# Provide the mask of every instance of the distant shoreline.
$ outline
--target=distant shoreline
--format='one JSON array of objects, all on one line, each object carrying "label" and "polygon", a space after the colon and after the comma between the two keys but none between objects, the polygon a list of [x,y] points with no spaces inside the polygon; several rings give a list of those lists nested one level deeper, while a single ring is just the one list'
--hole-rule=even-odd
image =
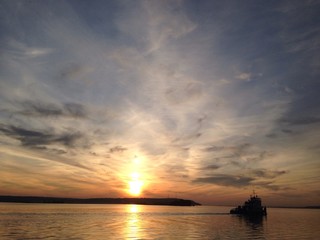
[{"label": "distant shoreline", "polygon": [[50,197],[28,196],[0,196],[0,202],[15,203],[36,203],[59,204],[128,204],[151,205],[156,205],[179,206],[196,206],[201,204],[196,202],[192,200],[185,199],[171,198],[70,198]]},{"label": "distant shoreline", "polygon": [[274,206],[270,207],[267,208],[288,208],[303,209],[320,209],[320,206],[301,206],[303,207],[296,206],[290,207],[292,206]]}]

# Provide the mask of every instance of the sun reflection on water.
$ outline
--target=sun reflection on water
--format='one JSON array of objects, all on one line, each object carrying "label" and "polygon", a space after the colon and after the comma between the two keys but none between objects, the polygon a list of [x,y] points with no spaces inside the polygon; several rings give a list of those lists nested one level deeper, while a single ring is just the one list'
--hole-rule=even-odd
[{"label": "sun reflection on water", "polygon": [[126,232],[127,238],[132,239],[141,239],[141,222],[139,214],[141,210],[141,206],[132,204],[134,205],[128,205],[127,210],[128,214],[128,218],[126,222]]},{"label": "sun reflection on water", "polygon": [[129,211],[128,212],[132,213],[136,213],[140,211],[140,206],[139,205],[131,204],[132,205],[127,205],[129,206],[128,209]]}]

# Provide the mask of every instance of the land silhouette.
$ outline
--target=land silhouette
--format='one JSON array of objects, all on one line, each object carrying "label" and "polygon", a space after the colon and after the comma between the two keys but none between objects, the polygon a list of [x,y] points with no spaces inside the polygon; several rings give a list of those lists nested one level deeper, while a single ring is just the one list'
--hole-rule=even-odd
[{"label": "land silhouette", "polygon": [[129,204],[152,205],[158,205],[179,206],[196,206],[201,204],[196,202],[192,200],[175,198],[70,198],[50,197],[28,196],[0,196],[0,202],[24,203],[37,203],[70,204]]}]

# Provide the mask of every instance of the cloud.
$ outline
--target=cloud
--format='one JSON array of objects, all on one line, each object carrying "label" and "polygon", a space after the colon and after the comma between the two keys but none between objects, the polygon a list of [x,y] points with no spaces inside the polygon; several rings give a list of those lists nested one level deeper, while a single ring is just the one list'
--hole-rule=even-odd
[{"label": "cloud", "polygon": [[183,5],[178,1],[143,1],[133,4],[128,4],[124,10],[124,14],[118,19],[116,23],[119,29],[124,33],[130,36],[141,46],[146,46],[146,52],[149,53],[155,52],[164,46],[171,40],[175,40],[191,32],[196,28],[196,24],[191,21],[183,10]]},{"label": "cloud", "polygon": [[76,144],[83,135],[78,132],[72,132],[59,134],[55,134],[52,132],[47,131],[43,132],[38,131],[30,130],[23,128],[10,125],[0,125],[0,131],[7,136],[16,139],[20,141],[22,146],[29,147],[41,148],[43,146],[54,144],[60,144],[66,147],[75,147]]},{"label": "cloud", "polygon": [[245,73],[240,73],[240,74],[236,76],[236,78],[241,80],[250,81],[251,79],[251,75],[252,74],[248,73],[243,72]]},{"label": "cloud", "polygon": [[70,116],[78,118],[83,118],[87,116],[87,113],[85,107],[83,105],[76,103],[65,103],[64,105],[64,109],[66,113],[66,116]]},{"label": "cloud", "polygon": [[253,174],[258,177],[263,178],[272,179],[284,174],[287,174],[288,172],[284,170],[277,170],[275,171],[263,169],[254,169],[253,171],[252,169],[252,174]]},{"label": "cloud", "polygon": [[202,168],[199,169],[201,170],[215,170],[220,168],[220,166],[219,165],[211,164],[212,165],[208,165]]},{"label": "cloud", "polygon": [[249,143],[240,143],[242,144],[234,145],[229,145],[222,146],[216,145],[210,146],[204,149],[204,151],[208,151],[209,152],[214,151],[212,152],[218,151],[216,152],[223,151],[234,152],[239,153],[244,152],[250,149],[253,145]]},{"label": "cloud", "polygon": [[246,157],[246,160],[252,163],[253,162],[259,162],[265,159],[269,154],[267,151],[262,151],[264,152],[256,153],[256,155],[252,156],[248,155],[250,156]]},{"label": "cloud", "polygon": [[293,134],[293,131],[289,129],[282,129],[281,131],[284,133],[289,134]]},{"label": "cloud", "polygon": [[243,175],[223,174],[218,173],[210,176],[197,178],[192,181],[194,183],[200,183],[211,184],[230,187],[243,187],[252,186],[261,187],[273,190],[279,190],[284,188],[273,184],[275,183],[271,181],[267,181],[264,179],[274,179],[277,177],[287,173],[287,171],[275,171],[263,169],[254,169],[250,170],[246,174],[244,170]]},{"label": "cloud", "polygon": [[109,149],[110,154],[111,153],[121,153],[127,150],[128,149],[121,146],[116,146]]},{"label": "cloud", "polygon": [[204,150],[209,152],[214,151],[220,151],[225,149],[225,147],[223,146],[211,146],[204,149]]},{"label": "cloud", "polygon": [[[26,173],[31,172],[38,173],[38,167],[42,167],[41,172],[47,172],[49,176],[53,169],[56,169],[66,171],[70,171],[70,168],[61,168],[61,164],[71,167],[75,167],[91,171],[94,170],[90,167],[89,167],[77,160],[72,157],[70,158],[62,155],[65,153],[57,152],[61,149],[47,148],[43,146],[39,146],[23,148],[17,147],[10,145],[3,149],[2,148],[2,153],[6,160],[0,163],[1,166],[8,164],[12,165],[12,175],[18,174],[19,178],[23,179]],[[61,177],[61,173],[59,170],[58,173]],[[53,164],[58,162],[59,164]],[[49,162],[53,163],[51,165]]]},{"label": "cloud", "polygon": [[203,183],[214,184],[223,186],[242,187],[250,185],[255,179],[255,178],[243,176],[236,176],[223,174],[219,174],[214,176],[197,178],[192,182],[197,183]]},{"label": "cloud", "polygon": [[61,72],[61,78],[63,79],[72,80],[76,80],[81,79],[85,76],[93,71],[93,68],[85,65],[77,64],[71,64],[67,66],[63,68],[63,69]]},{"label": "cloud", "polygon": [[28,45],[22,42],[16,40],[12,38],[7,38],[5,44],[6,45],[5,52],[13,56],[17,59],[23,60],[28,59],[36,58],[40,57],[44,57],[49,54],[53,52],[53,49],[49,48],[28,46]]},{"label": "cloud", "polygon": [[23,110],[19,111],[20,114],[28,116],[46,116],[44,117],[53,116],[59,116],[63,115],[63,110],[57,106],[53,104],[38,103],[32,102],[22,102]]},{"label": "cloud", "polygon": [[22,115],[36,117],[64,117],[83,118],[87,117],[87,113],[86,109],[83,105],[76,103],[65,103],[61,106],[54,104],[50,103],[38,102],[26,101],[20,104],[22,108],[21,110],[17,111],[17,113]]},{"label": "cloud", "polygon": [[307,125],[320,123],[320,119],[319,117],[315,117],[311,116],[309,117],[304,117],[288,119],[283,119],[282,122],[290,125]]},{"label": "cloud", "polygon": [[[189,177],[188,172],[189,174],[189,170],[184,164],[180,164],[174,163],[174,161],[171,162],[159,165],[160,175],[162,179],[170,181],[170,179],[174,179],[179,181],[182,179],[188,178]],[[183,179],[182,181],[184,181]]]},{"label": "cloud", "polygon": [[277,138],[277,134],[273,133],[269,133],[271,134],[267,134],[266,137],[269,138],[273,139]]}]

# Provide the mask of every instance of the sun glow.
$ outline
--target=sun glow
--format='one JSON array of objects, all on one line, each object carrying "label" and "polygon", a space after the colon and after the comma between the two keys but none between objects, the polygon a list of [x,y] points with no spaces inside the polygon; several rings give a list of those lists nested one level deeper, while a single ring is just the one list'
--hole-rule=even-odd
[{"label": "sun glow", "polygon": [[142,187],[144,184],[141,177],[140,173],[138,172],[141,166],[141,160],[136,155],[132,161],[131,168],[131,172],[128,183],[128,193],[131,195],[135,196],[139,196],[140,195],[142,191]]},{"label": "sun glow", "polygon": [[131,174],[131,181],[129,183],[129,192],[131,195],[135,195],[136,196],[140,195],[142,188],[143,183],[140,179],[140,177],[139,173],[135,172]]},{"label": "sun glow", "polygon": [[142,189],[142,185],[143,185],[142,181],[138,180],[133,180],[135,181],[130,181],[129,184],[129,193],[132,195],[136,196],[140,195]]}]

